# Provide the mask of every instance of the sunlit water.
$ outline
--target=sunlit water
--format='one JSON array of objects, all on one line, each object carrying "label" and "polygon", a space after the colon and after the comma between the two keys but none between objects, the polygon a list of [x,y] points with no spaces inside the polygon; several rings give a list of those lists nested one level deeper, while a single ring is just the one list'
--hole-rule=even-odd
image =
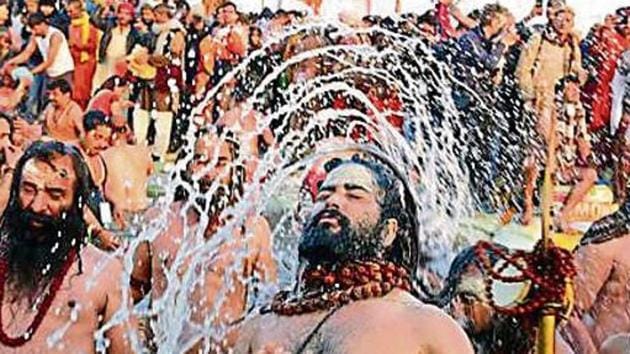
[{"label": "sunlit water", "polygon": [[[265,76],[245,102],[245,106],[259,110],[258,134],[273,121],[280,121],[284,131],[258,164],[255,181],[265,177],[265,182],[248,184],[240,202],[227,212],[234,217],[209,240],[203,239],[203,230],[208,218],[202,214],[200,227],[185,227],[185,236],[167,278],[168,287],[159,299],[153,299],[149,308],[147,299],[134,309],[139,316],[154,316],[152,326],[160,353],[177,353],[185,350],[202,338],[221,338],[227,329],[211,325],[218,314],[210,312],[203,323],[193,323],[190,319],[192,305],[189,301],[190,291],[204,279],[199,269],[217,256],[218,245],[232,242],[232,230],[240,225],[252,211],[260,212],[272,220],[274,256],[278,266],[279,284],[258,284],[259,291],[247,301],[254,308],[265,303],[277,289],[286,287],[296,279],[298,267],[296,244],[301,231],[301,219],[308,213],[309,203],[300,200],[299,190],[305,175],[314,162],[323,157],[337,156],[345,150],[373,151],[404,176],[417,210],[417,222],[424,265],[442,274],[448,267],[449,255],[469,241],[457,231],[460,221],[472,214],[476,208],[468,186],[468,176],[459,162],[464,146],[458,138],[466,135],[451,97],[452,78],[445,66],[437,62],[421,40],[374,28],[357,30],[339,24],[315,23],[291,29],[267,41],[264,48],[255,52],[225,76],[193,109],[192,117],[199,114],[210,100],[219,94],[223,85],[234,77],[242,78],[251,61],[265,56],[265,51],[276,44],[286,42],[290,36],[304,31],[321,33],[332,28],[338,29],[331,37],[361,34],[382,35],[387,43],[382,49],[366,45],[325,45],[302,52],[275,66],[270,74]],[[191,207],[195,199],[194,187],[182,180],[181,175],[191,158],[194,141],[194,125],[190,125],[184,150],[187,156],[178,162],[163,186],[167,194],[154,203],[161,216],[143,222],[140,236],[131,241],[127,250],[118,252],[124,261],[125,272],[121,281],[126,292],[135,248],[143,240],[152,240],[165,229],[176,186],[183,186],[193,193],[182,211]],[[404,105],[401,113],[406,119],[404,137],[385,120],[391,112],[378,112],[366,95],[353,84],[358,76],[377,79],[379,84],[394,87]],[[311,58],[322,58],[337,70],[291,84],[282,91],[282,100],[273,107],[269,100],[275,82],[288,70]],[[344,141],[333,140],[325,127],[332,121],[343,121],[342,125],[363,125],[373,139],[359,148],[350,136],[351,129],[345,129]],[[233,286],[233,275],[243,268],[242,259],[247,250],[243,249],[233,264],[224,271],[224,285],[215,301],[215,309],[219,308],[226,291]],[[338,110],[330,108],[330,100],[339,94],[352,98],[376,114],[370,115],[352,108]],[[105,328],[126,319],[130,313],[122,309]],[[177,274],[178,265],[189,259],[193,260],[184,274]],[[50,341],[63,340],[64,328],[60,328]],[[135,333],[135,351],[141,352],[143,348]],[[300,127],[289,123],[299,118],[305,123]],[[207,194],[212,194],[220,186],[215,182]],[[244,162],[241,155],[236,164]],[[329,104],[314,105],[315,101]],[[241,279],[251,284],[252,279]]]}]

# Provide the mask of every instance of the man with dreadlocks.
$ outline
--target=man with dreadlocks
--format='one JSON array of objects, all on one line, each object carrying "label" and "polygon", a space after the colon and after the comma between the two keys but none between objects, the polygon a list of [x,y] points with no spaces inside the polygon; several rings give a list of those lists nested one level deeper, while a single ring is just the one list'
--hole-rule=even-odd
[{"label": "man with dreadlocks", "polygon": [[235,353],[281,352],[302,353],[473,353],[471,345],[461,328],[443,312],[432,306],[423,304],[413,294],[413,280],[418,262],[418,242],[412,215],[405,207],[402,199],[400,182],[392,177],[384,166],[354,156],[350,161],[334,160],[327,164],[327,176],[319,188],[317,199],[300,240],[299,255],[304,270],[293,290],[280,292],[262,313],[244,324]]},{"label": "man with dreadlocks", "polygon": [[[188,291],[186,299],[191,309],[190,317],[185,319],[189,330],[185,329],[182,343],[195,343],[189,352],[208,351],[208,347],[221,341],[213,338],[208,341],[200,339],[207,337],[207,333],[194,332],[192,326],[211,322],[213,327],[228,326],[242,319],[247,306],[249,285],[244,279],[258,279],[262,281],[276,281],[276,267],[271,254],[271,231],[267,220],[258,214],[248,215],[242,223],[238,222],[232,230],[232,236],[212,249],[187,255],[191,248],[211,242],[216,233],[234,217],[228,209],[235,206],[242,197],[245,169],[236,165],[238,150],[237,143],[214,133],[206,133],[198,138],[195,145],[193,158],[189,165],[184,179],[189,181],[193,190],[176,195],[176,201],[170,211],[166,229],[149,244],[143,244],[136,255],[136,265],[132,277],[137,286],[152,287],[151,297],[156,307],[170,305],[160,303],[162,296],[168,290],[170,274],[182,278],[189,272],[194,272],[197,282]],[[231,279],[231,289],[224,289],[226,278]],[[147,216],[147,221],[157,217]],[[136,289],[137,296],[141,289]]]},{"label": "man with dreadlocks", "polygon": [[[75,148],[57,141],[36,142],[27,149],[16,165],[8,205],[0,220],[0,352],[50,353],[65,352],[70,349],[76,352],[91,353],[96,352],[95,333],[119,311],[123,308],[121,278],[122,266],[117,260],[103,253],[87,243],[88,229],[83,217],[83,206],[88,203],[92,187],[86,165]],[[115,325],[105,332],[111,353],[130,352],[125,325]],[[66,329],[57,339],[60,327]],[[88,286],[89,281],[100,286]]]},{"label": "man with dreadlocks", "polygon": [[[472,342],[477,354],[529,354],[535,344],[535,332],[531,325],[516,317],[501,313],[491,306],[486,289],[486,282],[484,278],[484,272],[478,263],[474,247],[468,247],[460,252],[452,262],[443,288],[433,301],[438,306],[445,309],[464,329]],[[557,336],[555,354],[567,354],[572,353],[560,336]],[[489,253],[490,262],[494,267],[500,259],[495,253]],[[497,245],[498,249],[507,250],[504,246]]]},{"label": "man with dreadlocks", "polygon": [[630,243],[630,235],[627,228],[627,218],[628,204],[625,204],[619,211],[596,222],[584,235],[579,247],[575,252],[575,262],[577,269],[577,275],[574,281],[575,293],[575,309],[571,318],[563,331],[564,336],[577,353],[596,353],[602,350],[605,342],[616,335],[625,332],[630,332],[630,302],[628,285],[630,281],[630,258],[627,253]]}]

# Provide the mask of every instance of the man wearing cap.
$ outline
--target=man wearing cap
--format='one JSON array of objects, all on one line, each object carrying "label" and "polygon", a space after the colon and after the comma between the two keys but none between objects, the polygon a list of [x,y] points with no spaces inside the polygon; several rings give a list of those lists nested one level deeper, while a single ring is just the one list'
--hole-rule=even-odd
[{"label": "man wearing cap", "polygon": [[174,18],[174,7],[160,2],[154,9],[155,17],[153,32],[157,36],[151,62],[158,69],[155,79],[154,102],[152,117],[155,121],[156,134],[153,154],[162,161],[169,148],[171,131],[175,114],[179,109],[180,93],[183,87],[183,61],[185,49],[185,30],[179,21]]},{"label": "man wearing cap", "polygon": [[574,32],[574,11],[568,7],[548,9],[549,23],[542,33],[533,35],[521,54],[516,72],[517,78],[525,100],[535,109],[538,117],[538,128],[544,130],[549,121],[553,109],[554,89],[558,80],[570,74],[576,75],[582,80],[584,72],[581,66],[582,55],[579,45],[579,37]]},{"label": "man wearing cap", "polygon": [[92,84],[93,89],[97,90],[105,80],[114,74],[114,68],[117,63],[125,59],[126,55],[131,54],[134,46],[142,40],[142,36],[138,30],[132,26],[135,11],[133,5],[127,2],[123,2],[118,5],[115,22],[106,21],[105,16],[105,8],[100,8],[91,19],[91,22],[103,32],[98,52],[98,62],[96,72]]}]

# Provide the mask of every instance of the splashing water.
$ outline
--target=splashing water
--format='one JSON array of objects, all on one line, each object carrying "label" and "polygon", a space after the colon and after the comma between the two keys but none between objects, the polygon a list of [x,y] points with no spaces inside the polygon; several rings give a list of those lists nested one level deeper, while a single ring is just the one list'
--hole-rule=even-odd
[{"label": "splashing water", "polygon": [[[177,353],[185,351],[201,339],[213,339],[216,343],[227,334],[228,326],[217,326],[219,311],[233,289],[239,285],[258,288],[256,292],[248,292],[251,308],[266,303],[274,292],[293,283],[298,273],[297,244],[303,217],[308,211],[308,201],[300,201],[300,186],[310,168],[321,160],[352,151],[378,151],[377,155],[404,177],[415,203],[423,266],[443,271],[448,268],[447,255],[454,251],[459,222],[472,214],[476,207],[468,185],[468,174],[459,160],[465,148],[462,137],[466,136],[465,127],[458,122],[459,115],[451,97],[453,79],[446,67],[435,59],[423,41],[378,28],[353,29],[338,23],[317,22],[290,29],[271,39],[223,77],[192,110],[190,119],[201,114],[210,101],[221,96],[223,87],[234,79],[247,81],[248,69],[256,60],[266,60],[268,51],[279,44],[286,43],[294,36],[336,38],[378,37],[381,45],[319,43],[283,61],[271,64],[269,72],[254,84],[242,106],[243,112],[258,111],[256,132],[241,134],[238,138],[244,140],[262,133],[266,127],[273,127],[277,142],[263,154],[254,173],[253,182],[246,185],[240,201],[224,212],[232,216],[209,240],[204,238],[205,227],[209,221],[207,209],[201,213],[198,225],[185,225],[179,248],[164,276],[168,284],[159,297],[139,303],[134,310],[138,316],[153,316],[152,326],[160,353]],[[126,300],[134,253],[141,241],[153,241],[168,229],[175,213],[182,216],[195,205],[195,198],[212,195],[221,187],[216,178],[205,195],[195,190],[195,182],[191,184],[181,177],[191,159],[195,138],[195,128],[192,123],[186,135],[185,155],[170,173],[165,196],[155,202],[159,215],[147,220],[139,237],[131,241],[127,250],[117,252],[124,261],[125,270],[122,279]],[[279,275],[278,284],[264,284],[241,276],[248,256],[247,241],[239,242],[233,236],[253,213],[261,213],[272,221],[273,252]],[[191,302],[191,293],[205,284],[207,270],[217,261],[225,258],[224,248],[229,246],[231,262],[220,270],[210,269],[221,284],[202,320],[191,320],[195,309],[205,305]],[[401,111],[379,110],[356,82],[370,83],[373,88],[388,88],[395,91],[403,106]],[[278,84],[288,72],[297,70],[310,60],[322,62],[318,75],[306,76],[278,90]],[[97,335],[100,350],[105,344],[102,334],[106,329],[129,318],[130,312],[123,308]],[[185,189],[191,194],[180,210],[174,212],[171,206],[177,186]],[[406,121],[402,131],[397,130],[387,121],[390,115],[402,115]],[[370,139],[365,145],[358,145],[354,132],[361,128]],[[332,108],[332,102],[339,97],[352,108]],[[144,351],[135,333],[131,333],[135,352]],[[231,165],[244,165],[248,156],[240,155]]]}]

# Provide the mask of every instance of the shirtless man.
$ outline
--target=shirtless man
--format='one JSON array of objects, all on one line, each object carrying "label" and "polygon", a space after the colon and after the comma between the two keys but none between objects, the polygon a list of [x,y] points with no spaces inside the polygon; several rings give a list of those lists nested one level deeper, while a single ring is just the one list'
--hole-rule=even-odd
[{"label": "shirtless man", "polygon": [[110,147],[110,142],[112,131],[110,119],[102,111],[89,111],[84,115],[82,124],[85,126],[85,137],[81,143],[81,149],[84,154],[90,173],[95,184],[103,192],[108,173],[107,167],[101,154]]},{"label": "shirtless man", "polygon": [[[196,142],[193,159],[189,165],[186,178],[192,182],[204,196],[197,196],[188,209],[183,209],[189,197],[181,194],[169,213],[167,227],[149,246],[141,246],[136,256],[136,266],[131,279],[136,285],[151,284],[152,296],[158,314],[163,313],[158,309],[175,305],[171,303],[163,303],[162,295],[168,290],[167,274],[182,278],[189,270],[190,264],[204,258],[207,254],[182,255],[183,251],[212,239],[215,234],[231,217],[223,212],[239,200],[243,186],[243,169],[232,165],[237,153],[235,144],[210,133],[199,138]],[[230,324],[241,319],[246,309],[249,286],[241,279],[252,279],[255,275],[262,281],[274,282],[276,277],[276,267],[271,255],[271,231],[267,220],[258,214],[248,215],[242,226],[234,228],[233,237],[220,245],[211,259],[205,260],[193,270],[200,282],[190,289],[187,298],[191,308],[190,318],[184,320],[195,325],[201,325],[208,320],[216,327]],[[203,347],[205,352],[217,341],[205,342],[200,340],[209,334],[194,332],[191,325],[187,324],[182,337],[177,342],[195,343],[192,348],[180,348],[195,353]],[[225,276],[233,279],[232,288],[225,292],[221,303],[217,305],[217,298],[223,290]],[[221,184],[216,192],[211,192],[213,183]],[[173,264],[181,262],[178,269],[172,269]],[[243,252],[245,258],[236,257]],[[166,332],[169,328],[157,329]],[[156,218],[148,215],[147,220]],[[219,305],[220,311],[214,313]],[[203,220],[208,217],[207,225]],[[136,288],[136,295],[140,293]]]},{"label": "shirtless man", "polygon": [[269,127],[265,127],[259,132],[257,125],[257,121],[259,113],[250,108],[248,111],[244,105],[244,98],[234,92],[236,82],[227,83],[222,92],[221,107],[224,112],[216,122],[216,126],[225,128],[233,133],[240,147],[240,152],[243,158],[246,169],[247,182],[253,182],[254,176],[257,169],[260,156],[259,141],[259,137],[268,146],[273,144],[274,138],[272,131]]},{"label": "shirtless man", "polygon": [[[468,247],[459,253],[452,262],[442,290],[434,301],[439,306],[445,309],[464,329],[473,343],[476,353],[483,354],[530,354],[535,346],[535,330],[528,328],[516,317],[505,315],[497,312],[489,303],[485,288],[484,274],[478,265],[474,247]],[[555,344],[555,354],[573,354],[571,350],[558,334]],[[494,254],[490,253],[490,261],[494,266],[499,260]]]},{"label": "shirtless man", "polygon": [[11,139],[13,130],[12,125],[8,118],[0,117],[0,188],[0,214],[4,211],[9,198],[13,172],[18,159],[19,159],[23,152],[20,146],[16,146]]},{"label": "shirtless man", "polygon": [[[85,127],[85,136],[80,145],[80,150],[88,167],[88,170],[94,185],[100,194],[100,205],[91,205],[91,210],[86,210],[86,220],[92,228],[93,235],[100,240],[99,246],[106,250],[112,250],[118,248],[121,243],[121,239],[105,227],[110,227],[113,222],[113,213],[111,205],[107,204],[106,186],[109,176],[109,168],[105,161],[103,154],[110,146],[112,131],[110,119],[100,111],[90,111],[85,114],[83,118],[83,124]],[[129,162],[128,160],[123,166],[127,169]],[[99,218],[95,217],[99,214]]]},{"label": "shirtless man", "polygon": [[[79,152],[74,147],[55,141],[43,142],[39,141],[30,146],[17,163],[8,207],[0,219],[2,257],[0,261],[0,301],[1,305],[0,330],[0,352],[35,353],[66,353],[70,352],[96,353],[95,333],[123,307],[120,279],[123,265],[87,243],[87,228],[82,216],[81,200],[86,200],[89,188],[87,170]],[[105,333],[110,353],[125,353],[131,350],[127,330],[133,330],[134,324],[134,320],[109,328]]]},{"label": "shirtless man", "polygon": [[117,145],[109,148],[101,153],[104,162],[108,172],[103,188],[104,196],[112,205],[113,217],[119,228],[124,229],[139,223],[133,220],[133,216],[145,212],[149,205],[149,200],[147,196],[147,188],[149,178],[153,172],[153,162],[149,147],[142,145],[132,145],[123,140],[119,140]]},{"label": "shirtless man", "polygon": [[268,309],[243,324],[235,353],[281,352],[303,353],[473,353],[472,347],[461,328],[443,312],[432,306],[423,304],[411,294],[411,274],[415,274],[418,260],[418,247],[409,212],[403,205],[399,182],[380,164],[355,158],[349,161],[328,165],[328,174],[320,188],[310,219],[306,222],[299,246],[299,257],[305,268],[293,290],[278,293]]},{"label": "shirtless man", "polygon": [[621,234],[597,228],[601,233],[587,232],[575,254],[575,261],[577,268],[577,275],[574,281],[575,295],[575,310],[567,325],[562,331],[563,335],[577,353],[598,353],[606,340],[618,334],[630,332],[630,303],[628,299],[629,292],[627,286],[630,281],[630,258],[627,254],[627,250],[630,245],[630,236],[626,233]]},{"label": "shirtless man", "polygon": [[82,119],[82,109],[76,102],[72,100],[72,90],[70,84],[64,80],[58,80],[52,82],[47,86],[50,102],[43,113],[43,133],[56,140],[72,143],[78,143],[85,134]]}]

